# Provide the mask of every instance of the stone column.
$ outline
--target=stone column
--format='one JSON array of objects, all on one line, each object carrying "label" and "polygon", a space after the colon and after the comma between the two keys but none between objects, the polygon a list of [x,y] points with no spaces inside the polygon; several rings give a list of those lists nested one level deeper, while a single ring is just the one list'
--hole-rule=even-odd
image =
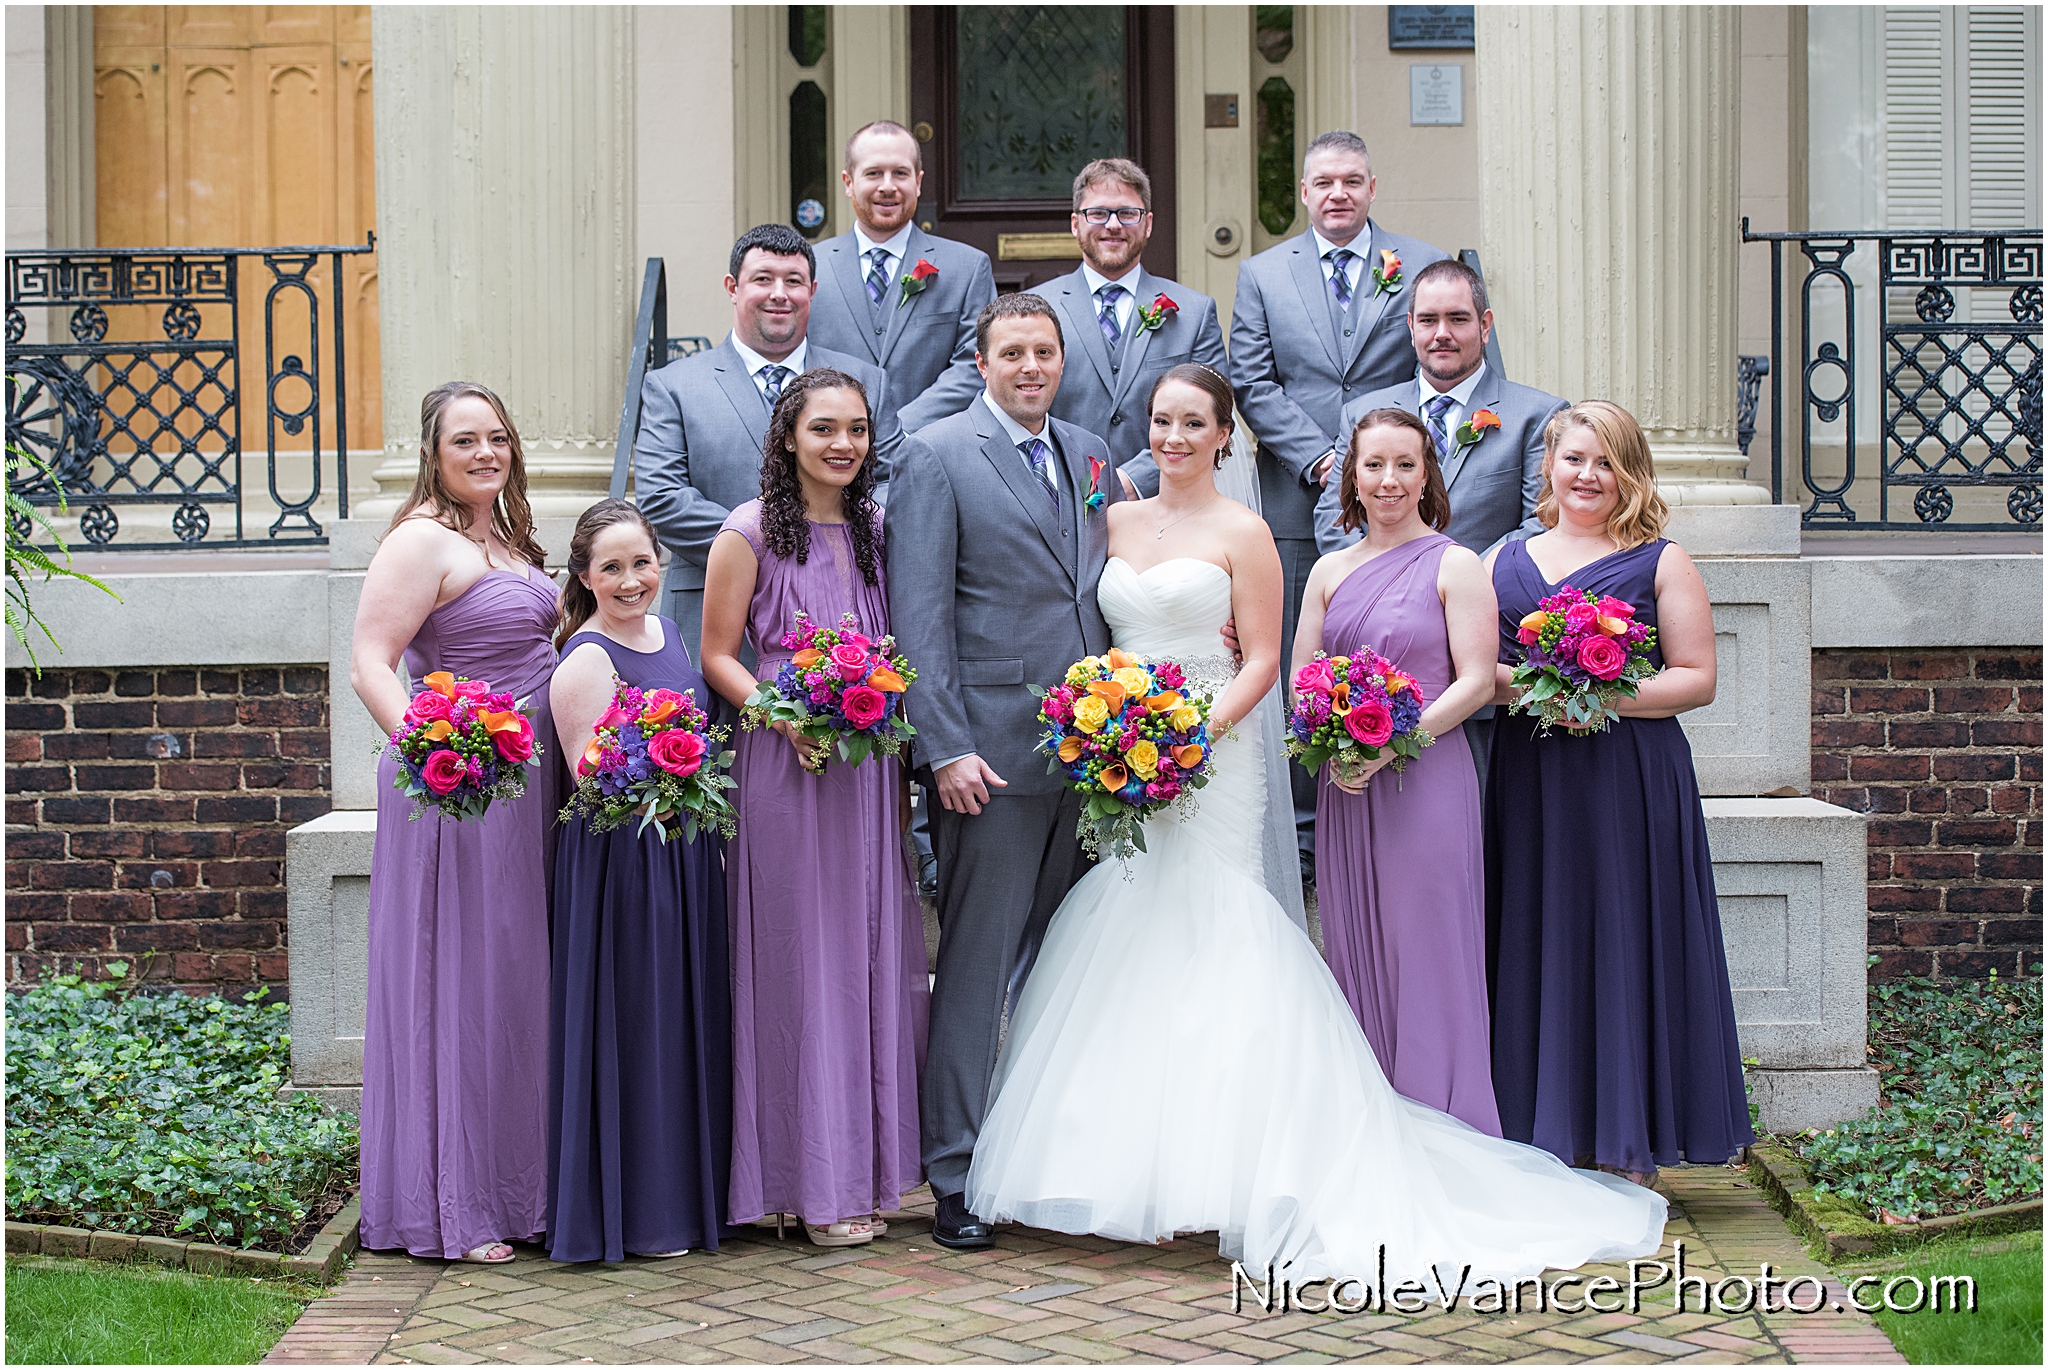
[{"label": "stone column", "polygon": [[480,381],[503,396],[521,433],[534,512],[538,517],[572,517],[607,492],[640,272],[635,261],[634,15],[630,7],[398,7],[374,10],[375,148],[385,459],[375,474],[380,494],[351,510],[358,518],[383,520],[411,487],[417,468],[419,397],[452,378]]},{"label": "stone column", "polygon": [[1747,464],[1736,444],[1737,297],[1740,19],[1736,6],[1480,6],[1477,12],[1478,125],[1484,269],[1514,379],[1572,399],[1609,398],[1634,413],[1650,438],[1664,495],[1671,504],[1767,504],[1769,491],[1743,479]]}]

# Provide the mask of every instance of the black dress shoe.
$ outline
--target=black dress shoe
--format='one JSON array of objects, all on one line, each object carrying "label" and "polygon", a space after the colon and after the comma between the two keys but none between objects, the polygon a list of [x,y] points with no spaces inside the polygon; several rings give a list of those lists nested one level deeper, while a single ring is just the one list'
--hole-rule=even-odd
[{"label": "black dress shoe", "polygon": [[932,1226],[932,1239],[941,1246],[953,1250],[970,1250],[987,1249],[994,1245],[992,1227],[968,1211],[962,1195],[938,1195]]},{"label": "black dress shoe", "polygon": [[917,891],[921,898],[936,899],[938,891],[937,866],[935,856],[925,855],[920,858]]}]

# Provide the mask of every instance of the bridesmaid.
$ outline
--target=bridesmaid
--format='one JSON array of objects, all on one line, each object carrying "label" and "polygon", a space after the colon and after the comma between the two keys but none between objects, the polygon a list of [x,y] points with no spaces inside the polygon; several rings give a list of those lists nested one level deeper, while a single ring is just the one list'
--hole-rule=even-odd
[{"label": "bridesmaid", "polygon": [[1528,716],[1497,715],[1488,796],[1487,903],[1495,1085],[1505,1134],[1580,1166],[1596,1165],[1648,1184],[1661,1164],[1722,1162],[1752,1140],[1710,855],[1692,756],[1676,715],[1711,702],[1717,687],[1713,621],[1706,588],[1684,549],[1660,537],[1667,518],[1645,436],[1628,411],[1591,400],[1562,411],[1549,424],[1538,516],[1550,531],[1497,548],[1488,559],[1501,610],[1496,702],[1509,703],[1518,622],[1564,584],[1627,601],[1657,632],[1656,675],[1616,707],[1623,717],[1604,732],[1539,738]]},{"label": "bridesmaid", "polygon": [[[397,764],[388,754],[381,762],[369,901],[365,1054],[361,1112],[362,1244],[481,1263],[512,1261],[511,1241],[533,1240],[545,1229],[547,1031],[538,1011],[548,987],[547,845],[558,798],[553,761],[531,772],[527,793],[518,801],[494,804],[482,821],[452,821],[432,813],[408,822],[413,802],[391,787]],[[400,662],[413,680],[442,669],[530,700],[538,737],[547,738],[555,590],[534,535],[519,437],[500,399],[481,385],[454,381],[429,393],[421,404],[421,458],[415,487],[396,513],[364,579],[351,652],[350,683],[382,732],[398,728],[410,700]]]},{"label": "bridesmaid", "polygon": [[[733,934],[734,1114],[730,1219],[737,1224],[784,1212],[797,1213],[820,1246],[858,1245],[887,1232],[879,1216],[921,1183],[917,1084],[924,1054],[929,998],[923,924],[901,835],[905,792],[898,759],[876,756],[855,768],[833,759],[821,776],[801,768],[809,745],[779,724],[776,732],[743,732],[737,744],[738,832],[727,862]],[[889,632],[880,512],[873,502],[869,399],[857,380],[837,371],[815,368],[785,387],[774,409],[765,445],[761,499],[736,507],[715,540],[708,560],[702,643],[706,678],[732,705],[743,705],[757,679],[738,659],[745,634],[767,679],[792,655],[780,642],[799,609],[818,625],[835,626],[845,611],[875,640]]]},{"label": "bridesmaid", "polygon": [[1393,757],[1389,751],[1356,784],[1325,775],[1318,791],[1316,834],[1321,924],[1328,961],[1395,1091],[1500,1136],[1491,1078],[1485,973],[1480,795],[1473,755],[1457,730],[1493,694],[1495,600],[1479,558],[1443,533],[1452,513],[1432,442],[1421,420],[1402,409],[1384,408],[1365,413],[1354,428],[1340,487],[1342,527],[1366,529],[1363,541],[1318,561],[1305,588],[1293,669],[1309,664],[1317,648],[1334,657],[1369,647],[1415,675],[1425,703],[1419,726],[1440,740],[1398,774],[1368,783]]},{"label": "bridesmaid", "polygon": [[[553,1260],[621,1262],[625,1254],[676,1257],[695,1247],[716,1249],[725,1204],[731,1128],[731,1007],[722,842],[714,833],[665,842],[631,824],[600,835],[579,816],[560,831],[554,873],[554,901],[548,1229]],[[672,621],[653,612],[660,585],[659,548],[653,528],[633,503],[609,498],[584,511],[573,533],[556,639],[564,653],[551,687],[560,757],[579,758],[612,701],[616,683],[689,692],[708,711],[713,705]]]}]

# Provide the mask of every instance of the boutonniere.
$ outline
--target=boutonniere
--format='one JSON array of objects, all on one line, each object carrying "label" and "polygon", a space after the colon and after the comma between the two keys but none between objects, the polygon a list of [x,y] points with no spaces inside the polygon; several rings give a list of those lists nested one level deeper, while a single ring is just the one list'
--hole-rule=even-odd
[{"label": "boutonniere", "polygon": [[1091,492],[1083,502],[1089,510],[1098,510],[1104,507],[1107,497],[1099,487],[1106,463],[1100,458],[1091,455],[1088,459],[1091,484]]},{"label": "boutonniere", "polygon": [[930,281],[939,274],[939,269],[927,260],[920,257],[911,270],[901,278],[901,298],[899,302],[899,309],[908,303],[911,298],[928,288]]},{"label": "boutonniere", "polygon": [[1374,295],[1396,293],[1402,282],[1402,263],[1396,252],[1390,249],[1381,249],[1380,254],[1380,265],[1373,269],[1371,275],[1376,287]]},{"label": "boutonniere", "polygon": [[1457,445],[1457,455],[1478,444],[1486,432],[1499,429],[1502,425],[1501,419],[1492,411],[1483,408],[1473,412],[1464,423],[1455,430],[1454,439]]},{"label": "boutonniere", "polygon": [[1141,306],[1137,309],[1138,319],[1136,333],[1140,335],[1161,328],[1169,317],[1178,313],[1178,304],[1161,292],[1150,306]]}]

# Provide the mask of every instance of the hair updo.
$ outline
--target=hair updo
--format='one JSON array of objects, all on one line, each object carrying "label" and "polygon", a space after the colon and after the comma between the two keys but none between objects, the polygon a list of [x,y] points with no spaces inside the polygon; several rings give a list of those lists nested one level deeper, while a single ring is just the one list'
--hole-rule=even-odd
[{"label": "hair updo", "polygon": [[1235,430],[1233,414],[1234,394],[1227,379],[1210,367],[1199,363],[1182,363],[1163,372],[1154,383],[1147,402],[1148,420],[1161,388],[1170,383],[1186,384],[1202,391],[1209,398],[1215,423],[1226,435],[1226,439],[1218,449],[1214,459],[1214,466],[1220,469],[1230,446],[1229,435],[1233,435]]}]

